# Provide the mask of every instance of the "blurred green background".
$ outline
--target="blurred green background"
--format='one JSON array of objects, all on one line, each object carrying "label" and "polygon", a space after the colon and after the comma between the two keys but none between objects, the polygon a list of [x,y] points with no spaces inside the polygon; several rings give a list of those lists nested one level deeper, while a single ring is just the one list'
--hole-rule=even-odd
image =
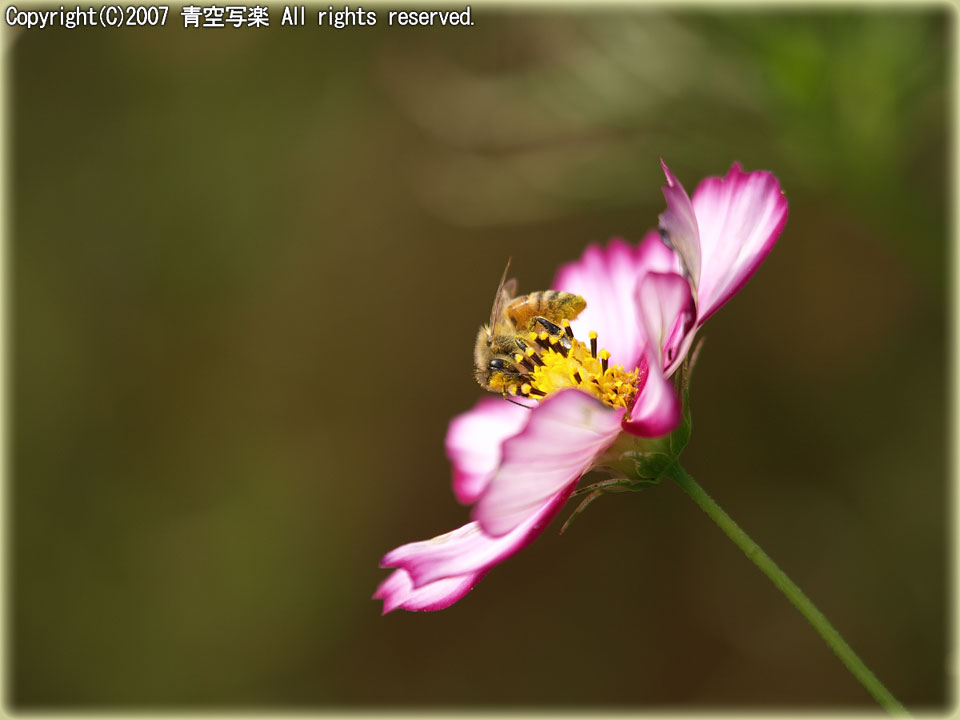
[{"label": "blurred green background", "polygon": [[380,615],[378,559],[389,548],[456,528],[469,514],[453,500],[442,442],[447,422],[481,397],[470,370],[473,340],[508,255],[524,291],[546,288],[558,265],[616,234],[638,241],[663,209],[661,155],[691,192],[703,176],[724,173],[732,161],[776,172],[791,204],[786,230],[759,273],[708,325],[693,392],[694,432],[686,467],[820,606],[890,689],[912,709],[943,709],[950,703],[948,331],[952,13],[944,9],[822,10],[473,8],[473,28],[281,28],[275,5],[270,29],[184,30],[176,5],[164,29],[7,31],[10,207],[11,477],[9,488],[8,699],[16,709],[346,708],[874,709],[872,700],[782,596],[674,485],[600,500],[561,538],[557,521],[536,544],[493,571],[461,602],[442,613]]}]

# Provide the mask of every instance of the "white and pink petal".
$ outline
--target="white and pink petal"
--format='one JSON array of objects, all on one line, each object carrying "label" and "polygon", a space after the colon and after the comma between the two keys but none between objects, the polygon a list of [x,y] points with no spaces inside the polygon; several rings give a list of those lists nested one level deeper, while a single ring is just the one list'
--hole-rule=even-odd
[{"label": "white and pink petal", "polygon": [[622,427],[628,433],[642,437],[659,437],[670,433],[679,425],[682,415],[682,404],[675,391],[673,382],[666,378],[651,357],[655,354],[652,352],[646,355],[639,368],[641,383],[635,404],[623,421]]},{"label": "white and pink petal", "polygon": [[655,437],[667,434],[676,428],[682,416],[682,405],[668,376],[685,356],[695,332],[696,309],[687,277],[674,273],[650,273],[641,280],[637,296],[637,302],[645,334],[649,340],[640,369],[641,381],[636,400],[623,424],[624,429],[631,434],[647,437]]},{"label": "white and pink petal", "polygon": [[697,310],[689,282],[684,276],[676,273],[661,273],[656,272],[645,275],[639,285],[636,300],[642,327],[647,340],[647,351],[655,353],[654,362],[663,374],[669,377],[683,360],[692,341],[697,317]]},{"label": "white and pink petal", "polygon": [[572,487],[619,434],[623,411],[609,408],[591,396],[573,388],[550,395],[530,412],[530,420],[521,432],[504,442],[502,463],[474,507],[472,515],[486,534],[498,537],[511,532],[529,518],[545,501],[566,488]]},{"label": "white and pink petal", "polygon": [[477,522],[471,522],[453,531],[429,540],[411,543],[392,550],[381,561],[381,567],[396,567],[405,571],[416,588],[447,578],[469,575],[485,571],[508,558],[534,541],[556,515],[568,498],[573,489],[572,484],[549,498],[532,512],[524,521],[507,534],[496,537],[485,534]]},{"label": "white and pink petal", "polygon": [[788,212],[787,202],[776,177],[768,171],[743,172],[739,164],[735,162],[725,177],[709,177],[702,181],[693,195],[692,204],[699,230],[701,269],[697,292],[700,325],[743,286],[773,247],[785,224]]},{"label": "white and pink petal", "polygon": [[693,204],[682,185],[669,169],[665,162],[661,159],[661,165],[668,183],[662,189],[668,207],[659,217],[659,228],[679,256],[694,288],[698,287],[701,274],[701,247],[699,223]]},{"label": "white and pink petal", "polygon": [[642,352],[643,338],[634,300],[638,281],[647,271],[667,271],[678,267],[678,262],[674,254],[659,239],[656,232],[647,235],[639,246],[632,246],[617,238],[612,239],[604,249],[595,244],[588,247],[580,259],[562,266],[554,278],[553,289],[579,294],[587,300],[587,307],[571,325],[574,333],[584,340],[590,331],[598,332],[600,346],[608,350],[614,362],[627,367],[636,366]]},{"label": "white and pink petal", "polygon": [[413,611],[432,611],[444,609],[462,598],[482,577],[484,572],[441,579],[419,587],[414,587],[411,578],[405,570],[397,569],[380,584],[373,596],[374,599],[380,599],[384,602],[382,613],[386,614],[398,608]]},{"label": "white and pink petal", "polygon": [[504,440],[518,433],[529,420],[531,411],[498,397],[488,397],[481,400],[470,410],[454,417],[449,424],[445,442],[447,455],[453,467],[453,491],[459,502],[463,504],[472,504],[485,489],[501,460],[501,447]]}]

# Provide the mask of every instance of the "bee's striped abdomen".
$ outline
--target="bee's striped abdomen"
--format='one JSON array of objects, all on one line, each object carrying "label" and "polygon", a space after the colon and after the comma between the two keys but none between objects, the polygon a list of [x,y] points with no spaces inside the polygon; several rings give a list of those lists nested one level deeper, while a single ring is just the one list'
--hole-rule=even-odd
[{"label": "bee's striped abdomen", "polygon": [[561,291],[547,290],[534,292],[514,299],[505,309],[505,313],[517,329],[523,331],[529,330],[535,317],[541,316],[557,324],[563,319],[572,320],[586,307],[586,302],[581,296]]}]

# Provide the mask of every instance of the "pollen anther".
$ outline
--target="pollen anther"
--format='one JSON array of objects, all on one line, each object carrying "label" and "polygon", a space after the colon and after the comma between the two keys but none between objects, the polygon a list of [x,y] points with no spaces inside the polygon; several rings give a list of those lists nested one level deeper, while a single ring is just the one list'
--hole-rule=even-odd
[{"label": "pollen anther", "polygon": [[[555,351],[558,352],[565,357],[567,357],[569,350],[569,344],[563,336],[550,336],[550,348]],[[560,341],[564,339],[564,343]]]},{"label": "pollen anther", "polygon": [[533,361],[537,366],[545,366],[543,361],[533,348],[527,348],[526,353],[529,359]]},{"label": "pollen anther", "polygon": [[[519,391],[523,396],[541,398],[566,388],[577,388],[594,396],[610,407],[625,408],[632,402],[637,386],[637,371],[627,372],[619,365],[610,365],[611,353],[605,349],[597,351],[597,333],[591,331],[589,346],[575,338],[567,339],[565,327],[563,334],[551,335],[537,333],[537,342],[548,346],[539,352],[528,346],[522,359],[524,363],[535,364],[528,376],[522,376]],[[521,360],[521,354],[517,353],[518,364]]]},{"label": "pollen anther", "polygon": [[604,374],[608,371],[608,365],[610,354],[606,349],[600,351],[599,356],[601,363],[602,370]]}]

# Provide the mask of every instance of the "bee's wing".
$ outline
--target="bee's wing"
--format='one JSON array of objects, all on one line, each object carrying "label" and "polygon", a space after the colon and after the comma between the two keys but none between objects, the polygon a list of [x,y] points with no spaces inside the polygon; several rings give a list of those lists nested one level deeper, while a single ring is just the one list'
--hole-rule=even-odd
[{"label": "bee's wing", "polygon": [[507,273],[509,269],[511,259],[509,259],[502,275],[495,297],[492,309],[489,327],[492,333],[503,316],[503,311],[506,305],[515,295],[517,283],[516,278],[506,279]]}]

